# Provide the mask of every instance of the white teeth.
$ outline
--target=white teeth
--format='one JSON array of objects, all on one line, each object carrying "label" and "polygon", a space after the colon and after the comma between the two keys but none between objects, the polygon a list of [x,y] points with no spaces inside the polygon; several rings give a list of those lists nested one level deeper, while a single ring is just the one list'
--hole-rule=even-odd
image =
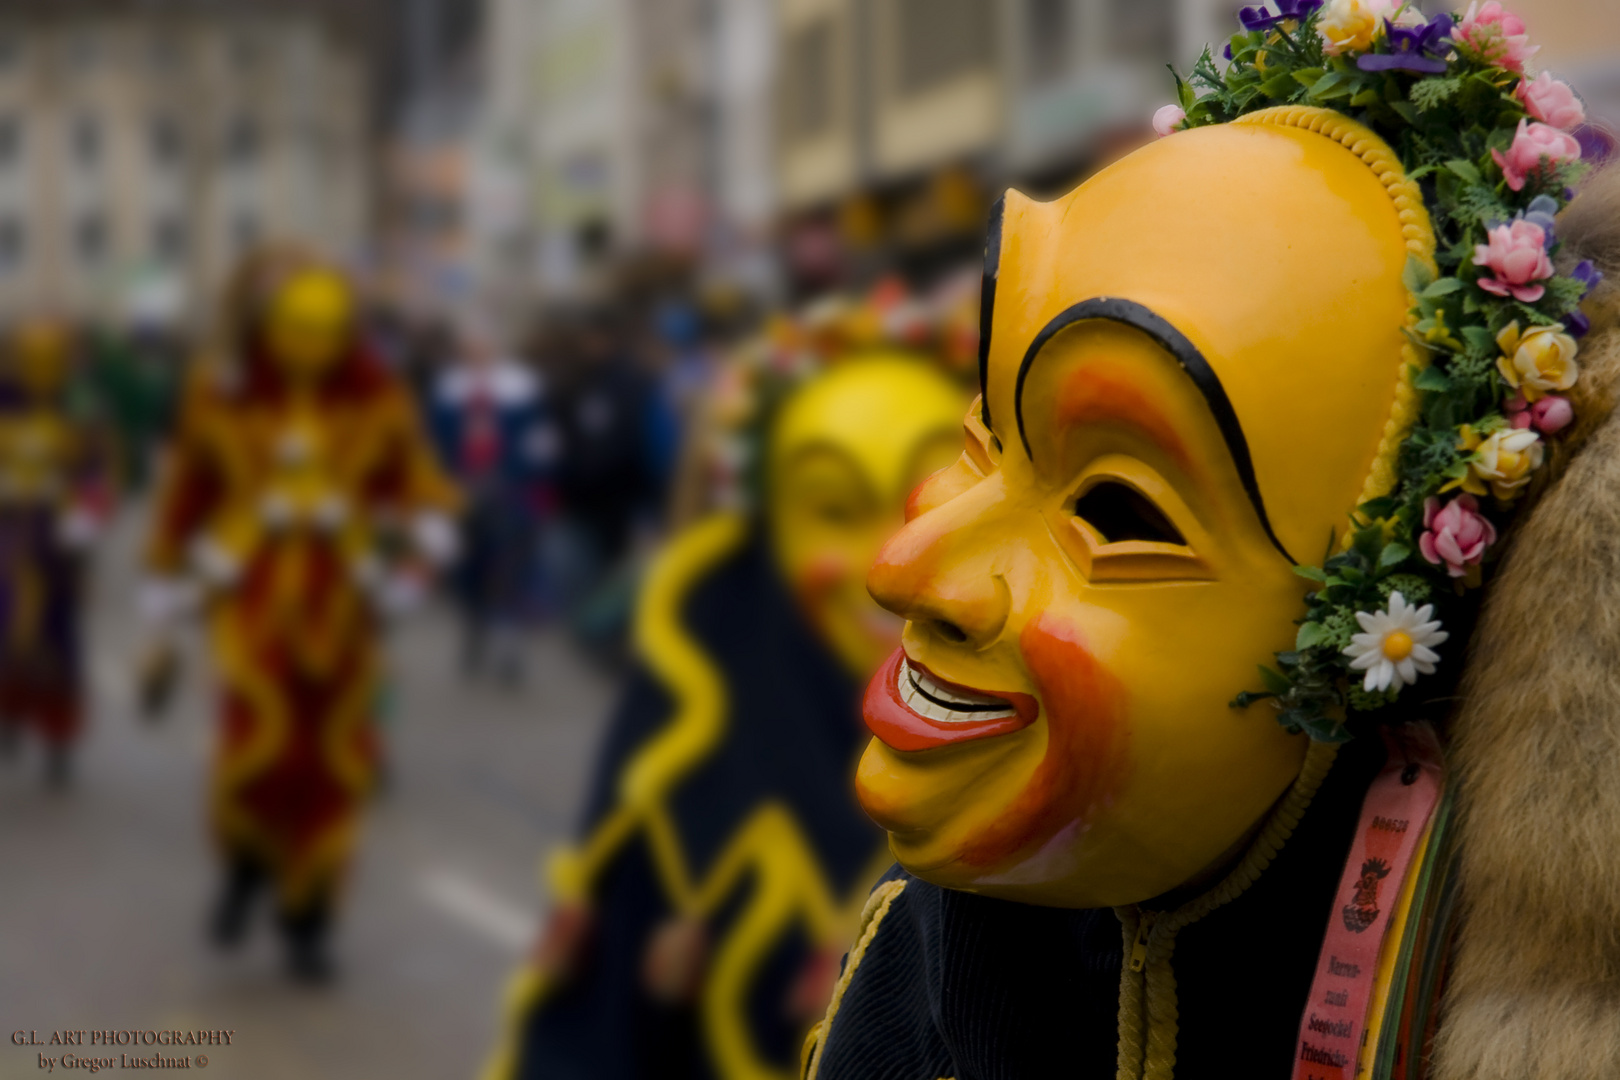
[{"label": "white teeth", "polygon": [[897,685],[903,701],[911,710],[924,717],[942,722],[954,723],[1006,718],[1016,715],[1016,711],[1003,699],[988,695],[966,694],[943,687],[924,672],[913,668],[903,659],[897,675]]}]

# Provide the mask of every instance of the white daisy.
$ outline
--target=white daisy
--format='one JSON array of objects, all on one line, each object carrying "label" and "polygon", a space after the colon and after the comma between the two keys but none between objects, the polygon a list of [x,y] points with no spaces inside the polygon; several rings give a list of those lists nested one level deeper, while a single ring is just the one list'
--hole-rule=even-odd
[{"label": "white daisy", "polygon": [[1408,604],[1400,592],[1391,592],[1387,610],[1372,612],[1357,612],[1356,617],[1365,633],[1355,634],[1343,654],[1351,658],[1351,669],[1366,671],[1364,691],[1373,692],[1415,683],[1419,674],[1433,674],[1439,655],[1432,649],[1448,639],[1448,633],[1439,629],[1440,620],[1432,620],[1433,604],[1415,608]]}]

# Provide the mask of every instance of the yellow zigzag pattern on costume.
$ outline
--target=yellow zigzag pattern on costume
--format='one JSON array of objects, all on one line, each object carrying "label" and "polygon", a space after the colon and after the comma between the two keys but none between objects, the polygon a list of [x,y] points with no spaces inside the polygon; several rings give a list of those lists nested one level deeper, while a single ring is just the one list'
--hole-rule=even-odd
[{"label": "yellow zigzag pattern on costume", "polygon": [[[646,840],[660,883],[674,908],[682,917],[703,917],[716,911],[745,881],[752,884],[749,901],[712,955],[700,1005],[702,1027],[719,1075],[727,1080],[790,1080],[790,1074],[771,1067],[755,1050],[746,1024],[746,996],[753,973],[785,928],[800,919],[813,940],[828,946],[845,942],[865,899],[868,884],[889,861],[883,850],[847,899],[834,896],[812,847],[786,805],[765,801],[737,830],[701,880],[695,879],[666,801],[676,784],[713,750],[725,733],[729,703],[721,675],[680,624],[681,607],[694,584],[747,538],[748,524],[736,515],[719,515],[696,525],[675,539],[648,572],[636,612],[634,639],[639,656],[677,703],[669,724],[631,759],[621,776],[618,804],[579,847],[558,852],[548,865],[552,897],[563,902],[585,902],[596,878],[625,844],[639,834]],[[531,967],[519,972],[507,989],[505,1042],[485,1068],[484,1080],[504,1080],[515,1075],[524,1022],[554,987],[547,974]]]}]

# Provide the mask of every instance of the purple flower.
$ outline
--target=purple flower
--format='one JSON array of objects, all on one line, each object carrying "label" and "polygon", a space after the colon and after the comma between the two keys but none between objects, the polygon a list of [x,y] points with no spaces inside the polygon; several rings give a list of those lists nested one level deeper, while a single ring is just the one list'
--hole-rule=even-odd
[{"label": "purple flower", "polygon": [[1582,149],[1582,160],[1590,163],[1595,167],[1600,167],[1616,156],[1617,151],[1620,147],[1620,142],[1612,131],[1589,122],[1576,128],[1573,133]]},{"label": "purple flower", "polygon": [[1301,22],[1310,14],[1322,6],[1323,0],[1277,0],[1279,11],[1275,16],[1265,6],[1257,7],[1243,7],[1239,13],[1239,20],[1248,31],[1267,30],[1281,22],[1289,21]]},{"label": "purple flower", "polygon": [[1426,24],[1413,28],[1399,27],[1385,18],[1386,38],[1390,51],[1386,53],[1365,53],[1357,58],[1357,67],[1364,71],[1402,70],[1422,74],[1443,74],[1447,69],[1446,60],[1438,54],[1449,44],[1449,36],[1455,26],[1450,14],[1441,13]]},{"label": "purple flower", "polygon": [[1572,270],[1570,276],[1579,281],[1584,285],[1583,299],[1590,294],[1602,280],[1604,276],[1601,271],[1597,270],[1590,260],[1582,260]]},{"label": "purple flower", "polygon": [[1555,241],[1553,229],[1558,211],[1557,202],[1550,196],[1543,194],[1536,197],[1518,217],[1543,228],[1546,235],[1546,244],[1549,249]]},{"label": "purple flower", "polygon": [[[1582,283],[1585,287],[1582,297],[1583,301],[1605,277],[1589,260],[1583,260],[1574,267],[1569,276]],[[1578,339],[1584,337],[1590,330],[1590,318],[1578,309],[1565,315],[1562,320],[1566,329],[1571,336]]]}]

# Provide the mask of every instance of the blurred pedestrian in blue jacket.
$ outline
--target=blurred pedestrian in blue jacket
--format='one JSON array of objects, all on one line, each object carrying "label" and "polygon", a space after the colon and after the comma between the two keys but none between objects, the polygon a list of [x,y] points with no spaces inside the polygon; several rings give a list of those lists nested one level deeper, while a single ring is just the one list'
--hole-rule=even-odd
[{"label": "blurred pedestrian in blue jacket", "polygon": [[463,665],[468,675],[490,672],[505,683],[522,678],[522,638],[529,611],[530,584],[542,490],[556,462],[558,437],[546,407],[543,383],[537,373],[502,349],[488,325],[468,320],[459,329],[456,359],[439,375],[429,401],[430,423],[444,458],[468,497],[462,524],[462,556],[454,585],[463,620]]}]

